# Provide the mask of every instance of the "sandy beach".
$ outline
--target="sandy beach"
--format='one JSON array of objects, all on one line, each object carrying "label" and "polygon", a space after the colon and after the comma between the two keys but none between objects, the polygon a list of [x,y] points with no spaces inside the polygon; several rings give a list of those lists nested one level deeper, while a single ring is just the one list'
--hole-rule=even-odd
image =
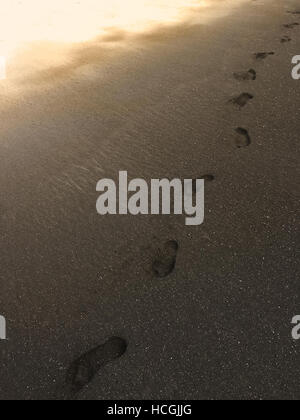
[{"label": "sandy beach", "polygon": [[[211,1],[203,10],[188,9],[183,18],[167,24],[159,22],[145,30],[133,31],[122,28],[80,43],[35,43],[20,50],[8,67],[8,80],[0,86],[1,261],[0,314],[6,317],[8,339],[0,342],[0,398],[4,400],[65,399],[92,400],[119,399],[300,399],[298,368],[300,343],[291,338],[291,320],[299,311],[299,120],[300,82],[292,79],[292,58],[300,53],[300,6],[297,0]],[[130,178],[156,179],[161,178],[205,178],[205,222],[200,226],[184,226],[184,216],[100,216],[96,211],[96,183],[103,177],[117,180],[119,171],[128,171]],[[159,277],[152,267],[163,258],[173,266],[168,273]],[[74,381],[75,371],[83,364],[89,371],[80,387]]]}]

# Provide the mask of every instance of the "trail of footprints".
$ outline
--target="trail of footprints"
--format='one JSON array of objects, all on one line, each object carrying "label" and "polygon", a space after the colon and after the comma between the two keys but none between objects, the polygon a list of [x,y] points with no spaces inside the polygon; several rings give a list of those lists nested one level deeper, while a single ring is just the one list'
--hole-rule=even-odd
[{"label": "trail of footprints", "polygon": [[[238,127],[235,131],[236,134],[235,139],[235,144],[237,148],[242,148],[250,146],[252,142],[250,135],[247,129],[242,127]],[[254,100],[254,95],[247,92],[245,92],[230,100],[229,102],[241,108],[245,107],[253,98]],[[233,74],[234,78],[239,81],[255,81],[257,78],[257,72],[253,69],[246,71],[238,72]],[[254,54],[254,59],[257,61],[262,61],[266,59],[271,56],[274,56],[276,52],[271,51],[267,52],[258,52]],[[300,25],[297,21],[292,23],[284,24],[283,27],[285,29],[294,29]],[[288,35],[284,35],[281,39],[280,43],[287,43],[292,41],[292,38]],[[300,15],[300,11],[290,11],[287,13],[294,15]]]},{"label": "trail of footprints", "polygon": [[[106,365],[120,358],[126,353],[127,347],[127,342],[123,339],[119,337],[112,337],[103,344],[85,353],[72,363],[67,372],[66,383],[68,395],[71,396],[75,395],[91,382],[100,369]],[[152,263],[152,272],[155,277],[161,279],[171,275],[176,266],[177,256],[179,249],[178,241],[170,240],[161,246],[154,257]],[[251,145],[252,141],[248,130],[242,127],[235,128],[235,146],[238,148],[245,148]],[[254,99],[254,95],[247,92],[243,92],[238,96],[228,101],[239,108],[245,107],[250,101]],[[232,75],[237,81],[255,81],[257,78],[257,71],[252,68],[246,71],[237,72]],[[275,51],[259,52],[254,54],[254,59],[258,62],[275,55]],[[297,21],[292,23],[284,24],[282,28],[290,30],[294,29],[300,25]],[[212,182],[216,179],[212,174],[207,174],[200,177],[207,182]],[[292,40],[289,35],[284,35],[281,40],[281,43],[286,43]],[[289,11],[288,13],[295,16],[300,15],[300,11]],[[196,184],[194,182],[193,193],[196,194]]]}]

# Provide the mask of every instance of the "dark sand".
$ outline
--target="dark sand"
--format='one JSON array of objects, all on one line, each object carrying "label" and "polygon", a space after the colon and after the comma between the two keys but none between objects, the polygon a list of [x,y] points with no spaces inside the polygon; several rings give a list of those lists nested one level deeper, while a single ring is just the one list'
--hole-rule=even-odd
[{"label": "dark sand", "polygon": [[[299,119],[300,83],[291,79],[291,58],[300,53],[300,27],[288,28],[283,25],[300,21],[300,17],[286,12],[299,9],[299,2],[292,0],[257,0],[234,9],[228,16],[205,25],[182,25],[132,39],[129,45],[102,62],[102,52],[93,47],[70,66],[34,76],[30,82],[35,89],[1,104],[0,148],[1,198],[1,271],[0,314],[7,316],[9,341],[0,342],[1,367],[0,390],[1,399],[58,399],[66,397],[66,376],[85,353],[102,355],[104,366],[96,373],[76,396],[80,399],[175,399],[300,398],[299,371],[300,343],[291,339],[291,318],[300,312],[299,295],[298,221],[299,217]],[[130,177],[152,178],[169,177],[194,178],[210,174],[206,187],[206,221],[201,227],[186,227],[181,216],[98,216],[95,209],[97,181],[103,177],[117,178],[118,170],[128,170]],[[165,278],[158,278],[152,270],[158,251],[169,240],[179,244],[175,270]],[[126,352],[116,349],[114,362],[108,344],[92,351],[111,337],[122,337],[128,345]],[[250,69],[257,71],[256,81],[233,75]],[[230,102],[242,94],[254,96],[244,106]],[[98,77],[89,78],[89,62]],[[265,58],[254,53],[275,52]],[[287,35],[291,42],[280,42]]]}]

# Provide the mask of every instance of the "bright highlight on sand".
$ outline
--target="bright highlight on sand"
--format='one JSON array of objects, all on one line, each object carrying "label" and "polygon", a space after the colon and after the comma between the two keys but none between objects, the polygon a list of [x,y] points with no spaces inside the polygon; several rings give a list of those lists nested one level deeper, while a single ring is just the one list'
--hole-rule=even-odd
[{"label": "bright highlight on sand", "polygon": [[4,56],[0,56],[0,81],[6,79],[6,57]]},{"label": "bright highlight on sand", "polygon": [[0,0],[0,55],[10,55],[14,49],[21,47],[24,43],[37,41],[72,42],[86,41],[107,32],[111,28],[129,31],[140,31],[148,28],[158,23],[176,22],[188,8],[201,6],[203,0],[69,0]]}]

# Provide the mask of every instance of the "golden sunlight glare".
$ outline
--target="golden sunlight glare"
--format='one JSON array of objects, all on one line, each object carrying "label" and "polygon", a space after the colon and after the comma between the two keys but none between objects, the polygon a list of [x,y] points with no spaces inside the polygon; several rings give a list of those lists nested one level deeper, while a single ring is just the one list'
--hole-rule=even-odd
[{"label": "golden sunlight glare", "polygon": [[199,6],[202,1],[197,0],[89,0],[11,0],[0,0],[0,56],[11,54],[14,50],[19,48],[25,43],[37,41],[72,42],[79,42],[88,40],[112,28],[116,28],[128,31],[139,31],[161,22],[166,23],[176,21],[187,8]]}]

